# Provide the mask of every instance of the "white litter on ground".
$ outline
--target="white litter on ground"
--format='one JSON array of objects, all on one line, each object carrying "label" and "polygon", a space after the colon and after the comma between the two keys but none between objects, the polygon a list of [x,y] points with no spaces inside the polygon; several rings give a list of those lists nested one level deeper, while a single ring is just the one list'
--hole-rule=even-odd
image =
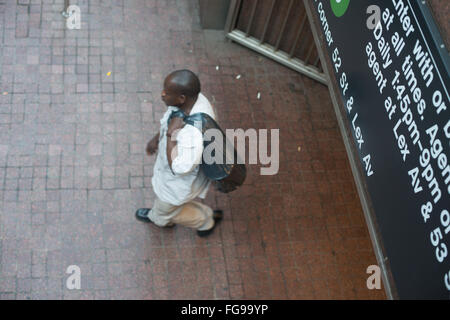
[{"label": "white litter on ground", "polygon": [[258,100],[262,99],[261,98],[261,94],[262,93],[258,92],[257,97]]},{"label": "white litter on ground", "polygon": [[220,68],[219,66],[216,66],[216,67],[217,72]]},{"label": "white litter on ground", "polygon": [[236,78],[238,81],[241,77],[241,75],[238,75]]}]

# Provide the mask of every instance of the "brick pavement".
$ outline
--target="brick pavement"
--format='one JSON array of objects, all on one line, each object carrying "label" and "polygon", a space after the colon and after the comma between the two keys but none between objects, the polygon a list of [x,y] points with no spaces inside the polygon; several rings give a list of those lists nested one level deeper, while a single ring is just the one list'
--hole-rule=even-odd
[{"label": "brick pavement", "polygon": [[[323,86],[235,44],[224,42],[222,33],[200,30],[197,1],[119,0],[70,1],[82,7],[82,30],[67,30],[61,15],[64,0],[0,0],[0,299],[384,299],[384,292],[367,290],[365,269],[376,262],[327,89]],[[189,68],[200,75],[204,93],[215,103],[223,128],[280,128],[280,173],[266,178],[259,175],[259,166],[250,166],[247,184],[236,193],[225,195],[211,191],[205,203],[225,209],[225,219],[211,237],[201,240],[193,231],[181,227],[165,230],[134,221],[135,208],[152,205],[151,177],[154,159],[145,155],[145,143],[157,132],[159,119],[166,109],[160,99],[161,85],[165,75],[178,68]],[[67,290],[65,283],[68,276],[65,272],[70,264],[81,267],[81,290]]]}]

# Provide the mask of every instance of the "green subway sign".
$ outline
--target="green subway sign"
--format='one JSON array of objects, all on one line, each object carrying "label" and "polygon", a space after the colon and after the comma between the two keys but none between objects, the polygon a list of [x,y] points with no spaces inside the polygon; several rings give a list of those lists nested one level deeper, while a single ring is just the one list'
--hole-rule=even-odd
[{"label": "green subway sign", "polygon": [[331,0],[331,7],[336,17],[342,17],[346,12],[349,6],[350,2],[350,0]]}]

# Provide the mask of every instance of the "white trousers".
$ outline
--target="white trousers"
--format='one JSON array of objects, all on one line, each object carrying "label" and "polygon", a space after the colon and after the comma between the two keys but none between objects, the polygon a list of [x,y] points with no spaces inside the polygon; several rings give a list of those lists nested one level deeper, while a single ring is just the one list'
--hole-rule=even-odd
[{"label": "white trousers", "polygon": [[197,201],[192,201],[180,206],[175,206],[162,201],[156,197],[153,208],[149,214],[150,220],[160,227],[164,227],[172,224],[177,224],[202,231],[210,230],[215,224],[213,217],[213,210],[209,207]]}]

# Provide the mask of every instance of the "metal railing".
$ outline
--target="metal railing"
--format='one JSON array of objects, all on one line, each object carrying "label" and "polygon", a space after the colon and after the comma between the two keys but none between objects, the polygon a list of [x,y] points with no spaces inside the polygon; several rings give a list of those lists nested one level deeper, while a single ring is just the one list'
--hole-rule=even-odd
[{"label": "metal railing", "polygon": [[68,9],[70,5],[70,1],[68,0],[64,0],[64,10],[60,13],[64,16],[63,17],[67,19],[68,18],[71,16],[71,13],[68,12]]}]

